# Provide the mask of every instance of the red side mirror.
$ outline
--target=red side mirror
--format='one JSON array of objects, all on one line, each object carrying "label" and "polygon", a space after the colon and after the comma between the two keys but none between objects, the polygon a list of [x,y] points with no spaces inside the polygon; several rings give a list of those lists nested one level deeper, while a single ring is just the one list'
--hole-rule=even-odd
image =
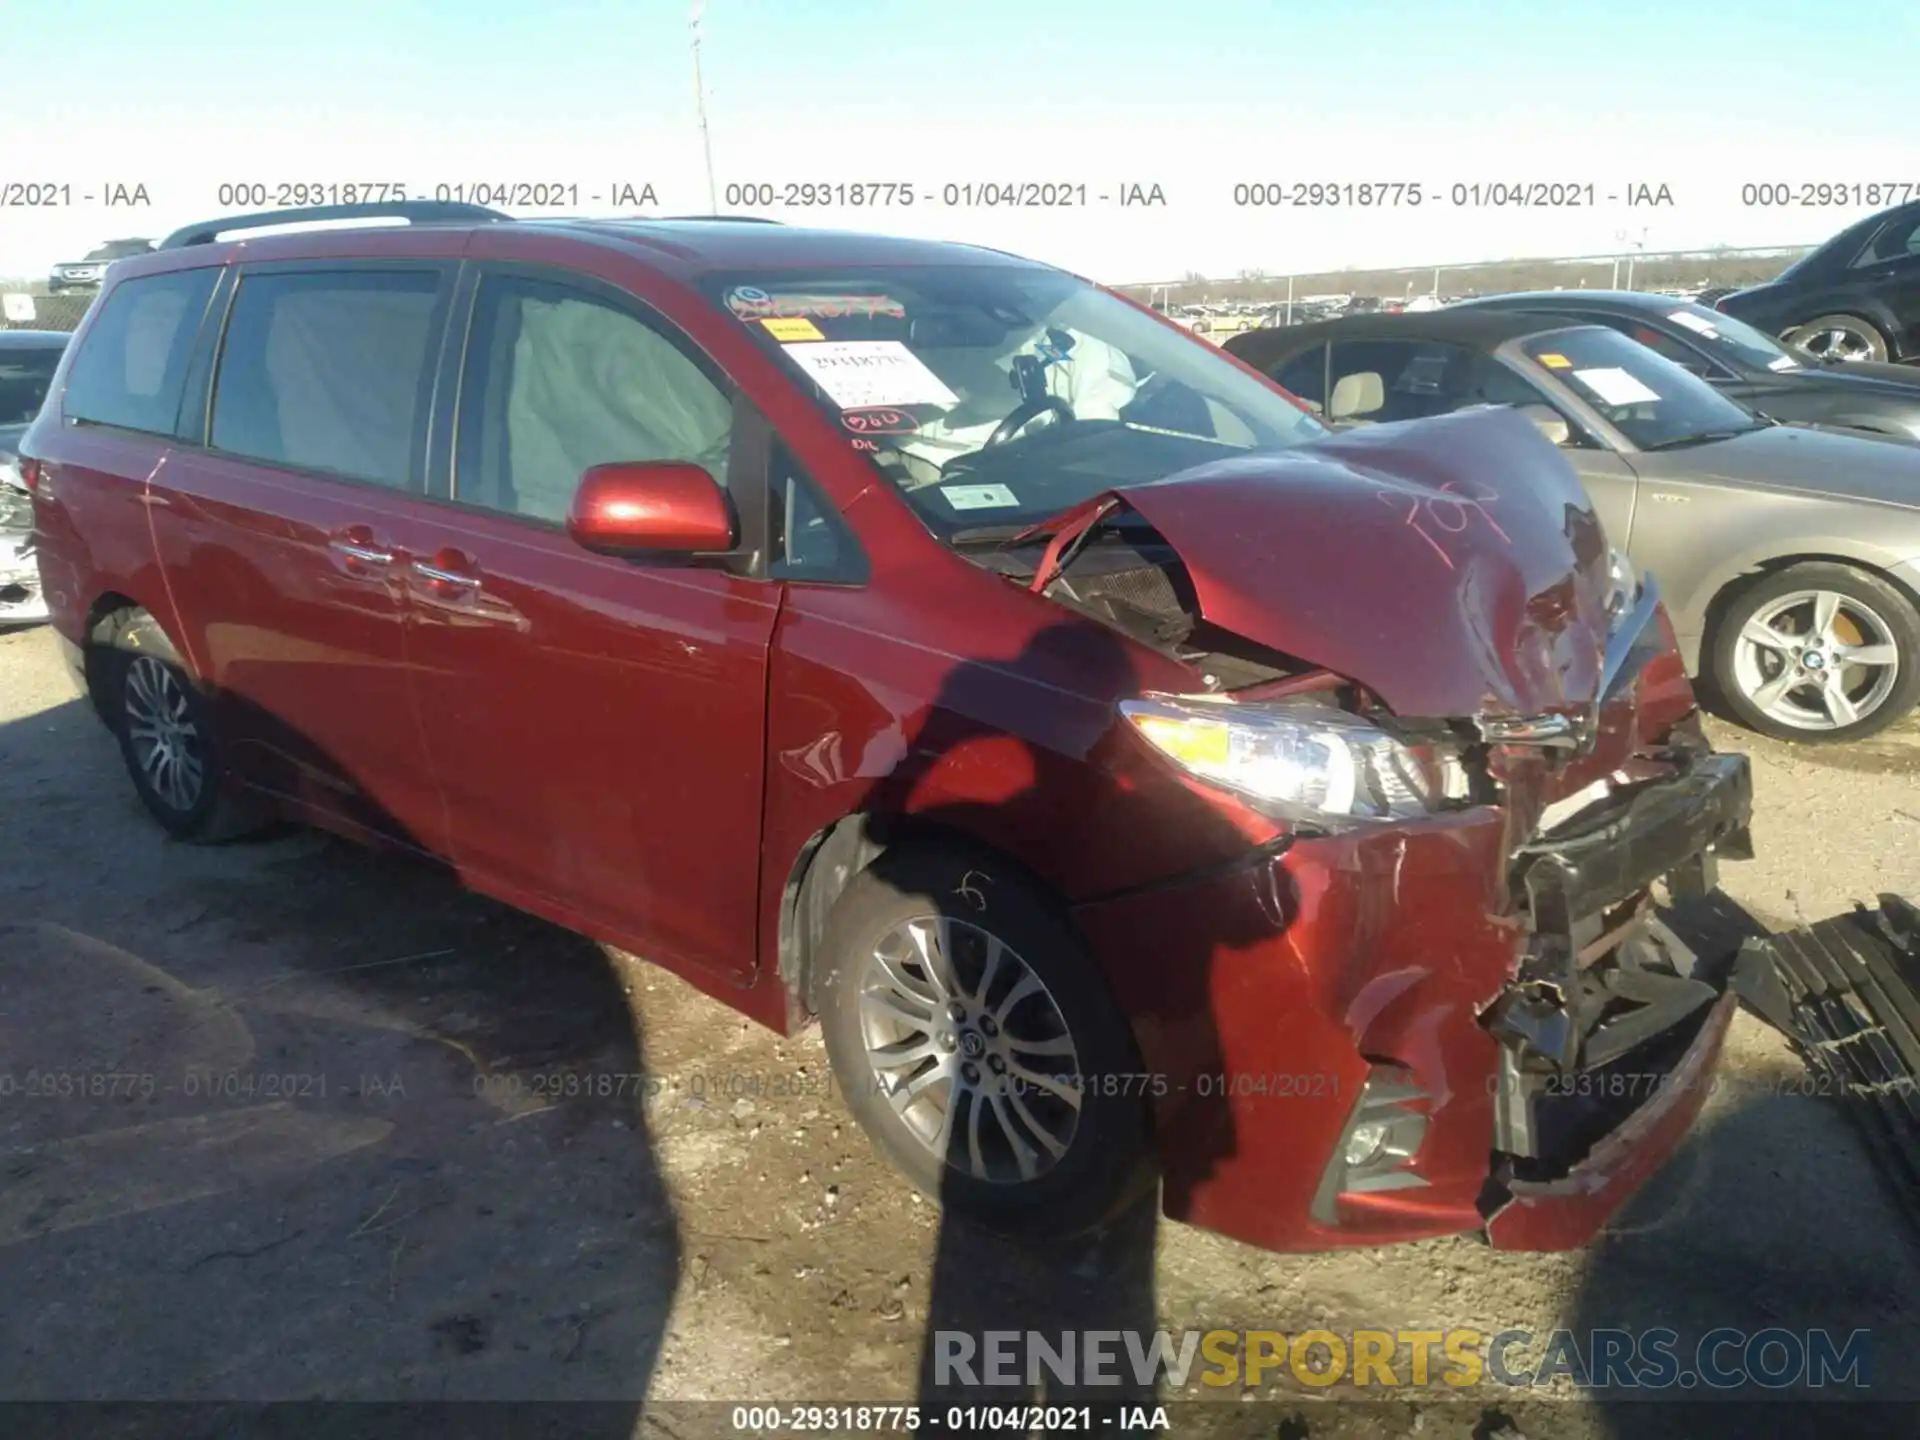
[{"label": "red side mirror", "polygon": [[729,498],[705,468],[687,462],[620,462],[597,465],[584,472],[567,516],[567,532],[576,543],[594,552],[620,556],[715,554],[733,550],[738,540]]}]

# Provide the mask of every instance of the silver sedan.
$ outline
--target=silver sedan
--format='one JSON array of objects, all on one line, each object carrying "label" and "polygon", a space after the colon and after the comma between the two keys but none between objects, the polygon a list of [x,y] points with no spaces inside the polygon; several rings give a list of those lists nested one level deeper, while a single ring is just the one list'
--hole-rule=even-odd
[{"label": "silver sedan", "polygon": [[1768,735],[1806,741],[1843,741],[1871,734],[1895,722],[1920,700],[1920,445],[1769,422],[1661,356],[1611,329],[1506,312],[1467,309],[1367,318],[1234,338],[1227,347],[1308,401],[1336,426],[1397,422],[1482,405],[1513,405],[1529,414],[1579,473],[1615,543],[1659,578],[1686,660],[1739,720]]}]

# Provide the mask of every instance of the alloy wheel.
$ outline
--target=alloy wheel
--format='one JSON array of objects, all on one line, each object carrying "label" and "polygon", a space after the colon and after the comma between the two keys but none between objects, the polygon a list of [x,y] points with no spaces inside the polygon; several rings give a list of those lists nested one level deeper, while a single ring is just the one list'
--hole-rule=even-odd
[{"label": "alloy wheel", "polygon": [[1084,1090],[1076,1049],[1060,1006],[1034,970],[1009,946],[984,928],[961,920],[931,914],[903,922],[885,934],[865,960],[859,986],[860,1026],[873,1084],[911,1134],[947,1165],[980,1180],[1000,1184],[1028,1183],[1049,1171],[1066,1155],[1078,1127]]},{"label": "alloy wheel", "polygon": [[125,685],[125,727],[134,758],[151,789],[167,806],[183,814],[191,812],[200,801],[206,780],[206,748],[204,738],[194,721],[189,696],[172,668],[151,655],[136,656],[127,669]]},{"label": "alloy wheel", "polygon": [[1889,625],[1873,608],[1850,596],[1827,590],[1804,590],[1777,597],[1760,608],[1742,625],[1734,650],[1734,679],[1745,699],[1782,726],[1809,732],[1837,730],[1860,722],[1877,712],[1895,688],[1902,658]]},{"label": "alloy wheel", "polygon": [[1806,328],[1789,332],[1788,341],[1820,360],[1844,362],[1870,361],[1876,358],[1873,340],[1855,327],[1829,324],[1818,328]]}]

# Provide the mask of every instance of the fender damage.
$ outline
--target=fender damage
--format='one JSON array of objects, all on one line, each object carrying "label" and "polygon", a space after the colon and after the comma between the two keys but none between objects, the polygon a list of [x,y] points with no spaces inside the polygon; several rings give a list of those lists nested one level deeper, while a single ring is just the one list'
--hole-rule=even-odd
[{"label": "fender damage", "polygon": [[[1653,582],[1617,595],[1604,534],[1565,460],[1520,418],[1498,411],[1348,433],[1299,452],[1225,462],[1098,496],[1055,521],[1030,587],[1185,658],[1220,699],[1256,705],[1312,688],[1452,758],[1469,782],[1443,815],[1334,834],[1300,833],[1241,872],[1085,907],[1079,920],[1103,949],[1151,948],[1161,963],[1125,967],[1133,980],[1147,1066],[1174,1081],[1161,1107],[1168,1213],[1274,1249],[1322,1248],[1482,1229],[1496,1245],[1530,1249],[1578,1246],[1667,1157],[1697,1113],[1734,1006],[1734,956],[1697,956],[1664,921],[1657,900],[1712,890],[1717,859],[1750,856],[1747,762],[1710,751]],[[1125,560],[1088,541],[1125,508],[1145,520],[1154,538]],[[1322,1090],[1321,1104],[1274,1104],[1274,1086]],[[1139,560],[1168,577],[1156,611],[1139,579]]]}]

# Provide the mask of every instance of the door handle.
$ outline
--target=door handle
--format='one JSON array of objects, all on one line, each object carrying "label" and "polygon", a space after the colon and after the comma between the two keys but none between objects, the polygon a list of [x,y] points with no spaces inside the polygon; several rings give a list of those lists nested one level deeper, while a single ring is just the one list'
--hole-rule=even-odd
[{"label": "door handle", "polygon": [[497,625],[524,632],[531,624],[510,602],[490,594],[483,588],[483,577],[478,562],[465,552],[452,548],[442,548],[429,561],[413,560],[407,565],[411,577],[423,583],[412,592],[422,607],[438,613],[440,623],[460,625],[484,624]]},{"label": "door handle", "polygon": [[393,552],[344,540],[335,540],[331,547],[338,553],[350,559],[371,564],[390,564],[395,559]]},{"label": "door handle", "polygon": [[328,540],[328,548],[342,568],[349,574],[365,576],[370,570],[383,569],[392,565],[397,557],[394,551],[383,546],[365,526],[352,526],[331,535]]},{"label": "door handle", "polygon": [[457,592],[475,589],[480,585],[480,576],[476,562],[462,552],[454,549],[442,549],[433,556],[431,561],[413,560],[410,567],[413,576],[426,582],[431,591],[444,596]]}]

